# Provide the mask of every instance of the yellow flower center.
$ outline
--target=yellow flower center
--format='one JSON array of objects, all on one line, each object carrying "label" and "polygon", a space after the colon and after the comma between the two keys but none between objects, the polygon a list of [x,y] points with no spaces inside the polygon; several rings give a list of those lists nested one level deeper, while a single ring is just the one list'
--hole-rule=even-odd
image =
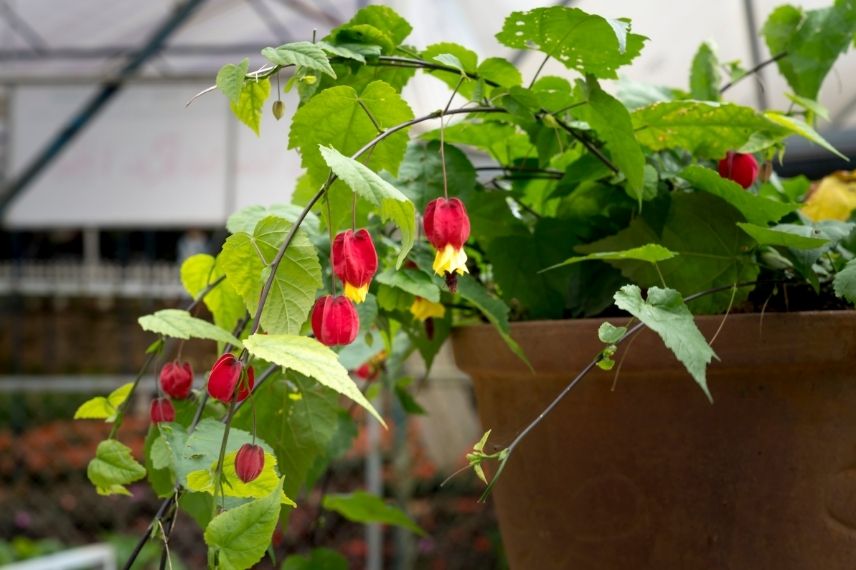
[{"label": "yellow flower center", "polygon": [[463,248],[457,250],[452,244],[448,244],[442,249],[437,251],[433,265],[433,269],[437,275],[443,276],[446,272],[451,273],[456,272],[459,274],[469,273],[466,266],[467,256]]},{"label": "yellow flower center", "polygon": [[410,308],[410,311],[417,320],[424,321],[429,318],[434,317],[442,318],[445,314],[445,306],[439,303],[432,302],[421,297],[416,297]]},{"label": "yellow flower center", "polygon": [[346,282],[344,285],[344,295],[355,303],[361,303],[365,301],[369,287],[369,283],[361,287],[358,287]]}]

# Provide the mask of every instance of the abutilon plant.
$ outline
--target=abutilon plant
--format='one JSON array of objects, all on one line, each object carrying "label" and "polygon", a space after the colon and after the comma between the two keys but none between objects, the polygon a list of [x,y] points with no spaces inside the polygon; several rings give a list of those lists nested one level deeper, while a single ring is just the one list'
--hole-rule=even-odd
[{"label": "abutilon plant", "polygon": [[457,281],[457,276],[469,272],[466,266],[467,256],[463,248],[470,234],[470,221],[464,204],[458,197],[448,198],[442,197],[429,202],[423,215],[423,226],[426,237],[436,250],[433,269],[436,274],[445,278],[450,290],[455,292]]},{"label": "abutilon plant", "polygon": [[159,377],[161,389],[173,399],[181,400],[187,398],[192,387],[193,379],[193,372],[189,362],[182,362],[174,361],[165,364],[162,369]]},{"label": "abutilon plant", "polygon": [[153,400],[150,407],[150,418],[152,423],[171,422],[175,421],[175,410],[173,405],[169,398],[161,397]]},{"label": "abutilon plant", "polygon": [[344,296],[336,296],[326,295],[317,299],[312,310],[311,323],[313,332],[317,340],[328,346],[347,345],[355,340],[360,326],[358,314],[352,300]]},{"label": "abutilon plant", "polygon": [[378,268],[378,257],[370,234],[365,228],[356,231],[350,230],[338,233],[333,241],[331,253],[334,274],[344,283],[344,296],[356,303],[361,303],[365,301],[370,283]]},{"label": "abutilon plant", "polygon": [[731,151],[729,151],[724,158],[718,162],[718,171],[721,177],[731,180],[739,184],[745,189],[749,188],[755,181],[758,175],[759,167],[757,160],[752,154],[747,154]]},{"label": "abutilon plant", "polygon": [[238,477],[243,483],[248,483],[256,479],[261,473],[264,467],[264,450],[260,445],[246,443],[242,445],[236,455],[235,460],[235,469]]},{"label": "abutilon plant", "polygon": [[209,375],[207,390],[210,396],[222,402],[227,403],[231,402],[233,398],[241,402],[248,396],[254,385],[254,371],[252,366],[246,367],[246,375],[244,376],[244,363],[232,353],[225,353],[215,363]]}]

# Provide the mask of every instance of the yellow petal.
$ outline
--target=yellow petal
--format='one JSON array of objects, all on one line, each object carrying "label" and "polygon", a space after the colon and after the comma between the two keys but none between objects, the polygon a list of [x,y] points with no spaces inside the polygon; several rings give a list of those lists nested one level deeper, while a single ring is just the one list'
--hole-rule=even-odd
[{"label": "yellow petal", "polygon": [[429,318],[434,317],[442,318],[445,314],[445,306],[439,303],[432,302],[421,297],[416,297],[410,308],[410,311],[417,320],[424,321]]},{"label": "yellow petal", "polygon": [[850,216],[851,212],[856,208],[856,172],[847,172],[839,171],[822,179],[815,190],[811,192],[802,209],[802,213],[813,221],[834,220],[846,221]]},{"label": "yellow petal", "polygon": [[358,287],[346,282],[344,286],[344,295],[355,303],[361,303],[365,301],[369,287],[369,283],[361,287]]},{"label": "yellow petal", "polygon": [[469,273],[466,266],[467,256],[463,248],[459,249],[454,248],[451,244],[447,244],[443,249],[437,251],[433,265],[433,269],[437,275],[443,276],[447,273],[457,272],[459,274]]}]

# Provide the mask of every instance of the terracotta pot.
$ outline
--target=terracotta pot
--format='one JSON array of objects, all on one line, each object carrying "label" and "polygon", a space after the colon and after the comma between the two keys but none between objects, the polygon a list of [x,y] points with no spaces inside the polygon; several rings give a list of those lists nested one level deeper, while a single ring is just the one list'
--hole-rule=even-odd
[{"label": "terracotta pot", "polygon": [[[512,456],[494,494],[506,550],[512,569],[753,569],[851,569],[856,567],[856,311],[729,316],[713,346],[721,360],[709,367],[709,386],[716,403],[712,404],[654,333],[647,330],[618,351],[617,360],[627,355],[619,374],[597,369],[579,383],[546,420],[533,431]],[[601,348],[596,332],[601,320],[522,322],[511,328],[535,368],[534,376],[506,347],[490,326],[473,326],[455,331],[454,346],[458,366],[473,377],[483,427],[493,429],[491,443],[506,446]],[[710,339],[723,317],[699,317],[700,330]]]}]

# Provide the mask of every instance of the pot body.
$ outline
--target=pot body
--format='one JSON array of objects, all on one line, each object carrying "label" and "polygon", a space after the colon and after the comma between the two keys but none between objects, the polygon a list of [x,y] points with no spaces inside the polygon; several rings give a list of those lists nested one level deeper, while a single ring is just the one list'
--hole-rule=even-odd
[{"label": "pot body", "polygon": [[[583,379],[515,451],[493,493],[505,546],[512,569],[626,570],[632,569],[851,569],[856,567],[856,311],[729,316],[713,346],[721,360],[709,366],[708,383],[715,402],[711,403],[655,333],[646,329],[618,349],[617,362],[627,354],[618,374],[596,369]],[[485,429],[493,428],[488,447],[491,451],[507,445],[603,347],[596,335],[601,319],[517,323],[511,331],[532,362],[534,375],[508,349],[489,325],[462,328],[455,332],[454,347],[458,366],[473,377],[479,411]],[[720,315],[696,320],[709,340],[723,319]]]}]

